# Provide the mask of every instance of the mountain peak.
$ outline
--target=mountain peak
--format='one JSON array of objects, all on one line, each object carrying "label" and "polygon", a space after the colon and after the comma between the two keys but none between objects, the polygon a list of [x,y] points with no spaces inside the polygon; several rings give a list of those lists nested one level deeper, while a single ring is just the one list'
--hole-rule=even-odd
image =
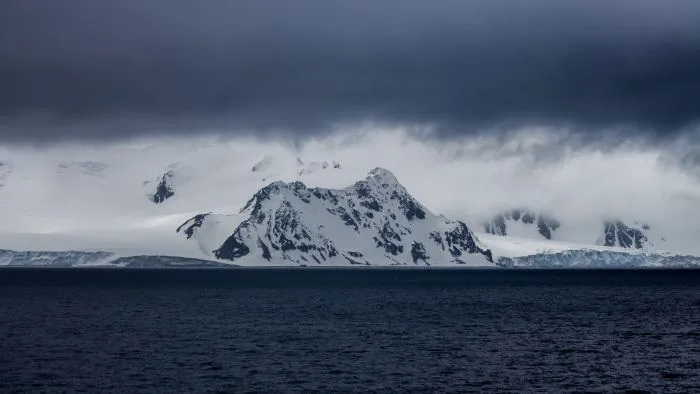
[{"label": "mountain peak", "polygon": [[[343,189],[308,188],[303,182],[274,182],[257,191],[240,212],[241,220],[232,233],[230,227],[220,229],[231,235],[217,248],[207,252],[219,259],[241,261],[248,264],[303,265],[343,265],[348,264],[375,265],[402,265],[406,264],[439,265],[463,264],[492,265],[491,252],[485,248],[464,223],[433,215],[407,192],[389,170],[377,168],[370,172],[367,178]],[[198,215],[178,229],[197,242],[211,244],[205,240],[199,240],[208,232],[198,233],[206,225],[209,230],[219,224],[208,216]]]},{"label": "mountain peak", "polygon": [[385,184],[393,186],[400,185],[397,179],[392,172],[386,169],[379,167],[377,167],[370,171],[368,175],[367,180],[373,180],[380,184]]}]

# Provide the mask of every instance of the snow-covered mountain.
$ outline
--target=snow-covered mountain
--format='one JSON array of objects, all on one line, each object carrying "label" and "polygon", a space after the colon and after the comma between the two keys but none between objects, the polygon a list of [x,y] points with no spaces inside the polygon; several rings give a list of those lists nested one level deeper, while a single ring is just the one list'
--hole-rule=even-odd
[{"label": "snow-covered mountain", "polygon": [[309,188],[301,182],[274,182],[258,191],[241,210],[236,217],[199,213],[176,229],[190,240],[198,243],[202,250],[221,260],[229,260],[245,265],[458,265],[484,266],[493,265],[491,253],[470,230],[465,223],[436,216],[410,195],[389,170],[378,168],[372,170],[367,178],[343,189]]}]

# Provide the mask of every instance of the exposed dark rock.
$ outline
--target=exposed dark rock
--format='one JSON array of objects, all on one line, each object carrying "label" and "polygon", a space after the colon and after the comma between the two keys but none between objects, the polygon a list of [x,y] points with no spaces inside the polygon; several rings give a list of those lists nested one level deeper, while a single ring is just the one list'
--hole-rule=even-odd
[{"label": "exposed dark rock", "polygon": [[403,245],[398,245],[388,239],[381,239],[374,236],[374,240],[377,247],[381,247],[388,253],[393,255],[397,255],[404,252]]},{"label": "exposed dark rock", "polygon": [[361,198],[367,198],[371,196],[371,190],[366,181],[360,181],[355,184],[355,189],[357,193],[357,195]]},{"label": "exposed dark rock", "polygon": [[536,218],[535,214],[529,211],[526,211],[522,213],[522,217],[521,218],[522,222],[527,224],[531,224],[535,222]]},{"label": "exposed dark rock", "polygon": [[226,239],[220,248],[214,251],[215,257],[226,260],[233,260],[245,256],[249,254],[250,250],[247,246],[238,239],[239,235],[238,229],[233,235]]},{"label": "exposed dark rock", "polygon": [[543,214],[539,214],[537,218],[537,223],[538,231],[541,235],[547,239],[552,239],[552,233],[557,230],[560,226],[560,222],[552,217]]},{"label": "exposed dark rock", "polygon": [[404,192],[394,191],[391,195],[391,199],[397,199],[402,210],[404,214],[409,221],[415,218],[420,219],[425,219],[425,213],[421,207],[417,204],[411,196]]},{"label": "exposed dark rock", "polygon": [[493,262],[492,254],[490,250],[481,248],[477,245],[473,235],[471,232],[463,222],[456,222],[457,227],[451,231],[445,233],[445,241],[447,242],[448,248],[455,257],[461,255],[461,250],[471,253],[479,253],[485,256],[489,262]]},{"label": "exposed dark rock", "polygon": [[517,209],[509,210],[494,216],[491,221],[483,224],[484,231],[491,234],[504,236],[509,235],[507,227],[508,221],[521,222],[525,224],[536,224],[538,233],[547,239],[552,239],[552,235],[560,226],[560,222],[551,216],[542,213],[538,214],[526,209],[519,208]]},{"label": "exposed dark rock", "polygon": [[648,237],[642,229],[627,226],[622,221],[619,220],[615,221],[606,221],[604,224],[604,246],[617,246],[625,248],[630,248],[641,249],[648,240]]},{"label": "exposed dark rock", "polygon": [[427,265],[427,261],[429,258],[426,253],[425,246],[421,243],[416,241],[412,244],[411,253],[412,259],[415,264],[419,260],[423,260]]},{"label": "exposed dark rock", "polygon": [[364,207],[374,211],[379,212],[382,208],[382,207],[376,200],[372,200],[370,201],[363,201],[359,204]]},{"label": "exposed dark rock", "polygon": [[[485,232],[490,234],[501,235],[505,236],[507,233],[506,224],[504,215],[499,214],[495,216],[490,223],[485,223],[484,226]],[[518,213],[518,218],[520,217]]]},{"label": "exposed dark rock", "polygon": [[186,235],[187,239],[190,239],[193,235],[195,229],[201,227],[205,219],[209,214],[199,214],[188,220],[177,228],[176,232],[184,231],[182,232]]},{"label": "exposed dark rock", "polygon": [[342,256],[352,265],[366,265],[365,263],[352,259],[351,258],[344,255]]},{"label": "exposed dark rock", "polygon": [[240,211],[241,213],[247,210],[252,207],[252,214],[254,214],[260,210],[262,205],[262,202],[269,199],[272,192],[279,190],[279,186],[278,182],[274,182],[266,187],[264,187],[254,194],[252,198],[248,201]]},{"label": "exposed dark rock", "polygon": [[175,193],[172,183],[173,171],[168,171],[162,176],[160,178],[155,191],[151,196],[151,200],[156,204],[161,203],[165,201],[176,194]]},{"label": "exposed dark rock", "polygon": [[261,249],[263,258],[269,261],[270,261],[271,257],[270,251],[266,244],[259,238],[258,239],[258,245]]}]

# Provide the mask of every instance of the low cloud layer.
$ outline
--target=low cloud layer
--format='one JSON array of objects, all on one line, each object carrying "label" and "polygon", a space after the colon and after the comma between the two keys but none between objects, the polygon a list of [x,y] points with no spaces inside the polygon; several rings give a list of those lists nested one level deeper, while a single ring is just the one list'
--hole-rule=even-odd
[{"label": "low cloud layer", "polygon": [[283,134],[302,139],[328,132],[338,125],[354,125],[369,121],[384,124],[431,127],[439,136],[450,137],[532,125],[561,126],[594,140],[617,131],[626,137],[676,138],[700,121],[700,5],[697,1],[627,0],[599,1],[411,1],[256,1],[210,2],[145,0],[102,3],[85,0],[68,0],[43,4],[27,1],[4,2],[0,14],[0,142],[52,142],[62,140],[114,140],[150,133],[182,134],[221,133]]},{"label": "low cloud layer", "polygon": [[[198,212],[236,213],[257,189],[274,180],[292,181],[301,180],[310,186],[345,187],[366,176],[367,172],[377,166],[391,170],[413,195],[433,212],[465,220],[476,230],[495,214],[504,210],[521,207],[551,214],[564,224],[558,233],[562,240],[591,245],[601,233],[603,220],[620,219],[631,225],[637,222],[648,224],[667,239],[659,248],[698,254],[700,181],[677,164],[664,159],[669,152],[652,147],[622,146],[606,150],[593,148],[561,150],[558,155],[543,161],[541,151],[549,146],[560,146],[556,133],[519,133],[504,145],[485,137],[455,141],[420,140],[399,130],[385,130],[308,139],[297,147],[260,142],[253,138],[215,139],[203,138],[161,139],[143,139],[137,144],[111,143],[86,147],[79,144],[40,148],[0,148],[2,184],[0,191],[0,233],[49,233],[84,237],[103,234],[104,238],[118,240],[121,236],[147,244],[153,231],[166,240],[175,236],[174,228]],[[156,206],[146,196],[154,187],[152,182],[171,167],[184,177],[175,197]],[[305,162],[338,161],[342,167],[299,176],[297,156]],[[251,168],[269,155],[275,165],[254,173]]]}]

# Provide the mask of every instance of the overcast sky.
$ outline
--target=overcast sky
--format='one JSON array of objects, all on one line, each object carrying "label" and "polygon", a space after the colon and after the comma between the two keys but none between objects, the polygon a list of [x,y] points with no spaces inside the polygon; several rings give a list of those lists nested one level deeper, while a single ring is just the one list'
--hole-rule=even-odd
[{"label": "overcast sky", "polygon": [[302,138],[327,132],[334,126],[369,122],[413,126],[431,125],[443,137],[531,125],[565,126],[593,139],[624,126],[625,136],[676,138],[700,121],[700,0],[537,0],[519,1],[473,0],[235,1],[127,0],[115,1],[69,0],[53,1],[7,0],[0,2],[0,143],[76,140],[114,140],[148,133],[195,134],[209,131],[266,134],[272,131]]}]

